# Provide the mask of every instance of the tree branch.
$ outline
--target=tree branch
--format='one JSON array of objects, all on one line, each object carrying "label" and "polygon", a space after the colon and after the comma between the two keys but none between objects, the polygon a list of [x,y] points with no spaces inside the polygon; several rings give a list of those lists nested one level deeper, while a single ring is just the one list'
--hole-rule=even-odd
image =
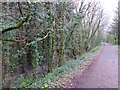
[{"label": "tree branch", "polygon": [[28,5],[28,9],[26,17],[18,22],[18,24],[14,25],[4,29],[2,29],[2,34],[4,34],[6,32],[16,29],[21,28],[19,27],[23,26],[24,22],[26,22],[30,16],[30,8],[29,3],[27,3]]},{"label": "tree branch", "polygon": [[5,39],[0,39],[2,41],[13,42],[25,42],[25,40],[17,40]]},{"label": "tree branch", "polygon": [[[41,38],[37,38],[36,41],[33,41],[27,44],[28,45],[30,45],[36,43],[38,41],[45,40],[43,39],[47,38],[50,33],[49,31],[45,36]],[[17,40],[5,39],[0,39],[2,41],[15,42],[21,42],[25,43],[25,40]]]}]

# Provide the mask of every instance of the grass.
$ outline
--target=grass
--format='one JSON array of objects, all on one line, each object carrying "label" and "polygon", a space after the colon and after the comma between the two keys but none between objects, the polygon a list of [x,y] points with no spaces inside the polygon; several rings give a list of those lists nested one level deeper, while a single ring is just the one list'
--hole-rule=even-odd
[{"label": "grass", "polygon": [[58,68],[53,70],[52,72],[47,74],[46,76],[42,78],[37,78],[33,83],[33,79],[32,81],[31,77],[26,79],[23,79],[19,85],[16,87],[23,88],[21,87],[30,88],[41,88],[56,87],[61,87],[64,83],[68,81],[68,78],[65,77],[70,77],[70,76],[73,72],[74,74],[76,70],[80,67],[82,67],[83,63],[90,58],[95,55],[99,48],[100,47],[95,47],[95,48],[85,54],[81,56],[78,56],[76,60],[73,59],[68,61],[65,61],[63,65],[62,66]]}]

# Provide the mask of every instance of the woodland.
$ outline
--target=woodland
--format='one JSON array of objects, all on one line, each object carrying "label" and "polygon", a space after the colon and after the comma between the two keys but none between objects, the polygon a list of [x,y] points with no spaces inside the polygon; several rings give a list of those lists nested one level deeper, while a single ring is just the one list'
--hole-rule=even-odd
[{"label": "woodland", "polygon": [[[0,23],[0,41],[2,45],[2,82],[2,87],[17,87],[16,83],[20,82],[18,86],[23,88],[30,87],[34,83],[36,79],[40,79],[43,78],[50,73],[54,72],[58,68],[64,65],[65,62],[71,62],[68,64],[75,66],[72,62],[77,60],[81,56],[90,51],[101,45],[101,42],[105,42],[115,44],[117,44],[118,40],[118,19],[116,19],[118,12],[116,12],[116,16],[114,22],[111,26],[112,30],[107,33],[107,35],[104,34],[104,28],[105,30],[107,21],[104,15],[104,11],[99,2],[95,1],[86,2],[85,0],[75,0],[67,2],[56,0],[56,2],[36,2],[29,0],[22,2],[18,0],[18,2],[1,2]],[[44,87],[48,87],[48,84],[44,83]],[[34,87],[39,87],[41,88],[40,84]],[[59,72],[60,73],[63,71]]]}]

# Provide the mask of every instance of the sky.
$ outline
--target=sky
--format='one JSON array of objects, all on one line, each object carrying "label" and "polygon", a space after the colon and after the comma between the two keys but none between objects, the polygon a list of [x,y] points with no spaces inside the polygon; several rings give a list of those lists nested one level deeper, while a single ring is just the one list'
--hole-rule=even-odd
[{"label": "sky", "polygon": [[106,35],[108,31],[112,30],[110,29],[112,28],[108,28],[110,27],[112,23],[114,18],[115,18],[116,14],[114,13],[117,11],[118,5],[118,0],[99,0],[101,4],[102,8],[103,7],[105,15],[108,20],[106,21],[108,24],[108,26],[106,26],[105,30],[104,28],[104,34]]},{"label": "sky", "polygon": [[[115,12],[117,11],[118,5],[118,0],[96,0],[94,1],[100,2],[101,6],[103,9],[105,21],[106,26],[107,25],[104,30],[104,34],[106,35],[107,31],[110,31],[112,29],[110,28],[109,28],[113,22],[114,17],[116,16]],[[85,0],[86,3],[92,1],[90,0]],[[93,1],[95,0],[91,0]],[[78,0],[76,0],[76,1],[77,1]],[[80,0],[80,1],[81,1],[82,0]]]},{"label": "sky", "polygon": [[99,0],[101,3],[102,8],[103,7],[105,15],[109,18],[109,23],[112,23],[113,20],[112,20],[115,16],[115,11],[117,11],[118,4],[118,0]]},{"label": "sky", "polygon": [[[108,22],[108,27],[105,29],[108,29],[110,25],[111,25],[116,14],[115,13],[117,10],[118,4],[118,0],[96,0],[94,1],[100,2],[101,6],[102,7],[104,11],[104,13],[105,19],[107,24]],[[86,3],[92,1],[90,0],[85,0]],[[91,0],[93,1],[95,0]],[[77,1],[78,0],[76,0],[76,1]],[[80,1],[81,1],[82,0],[80,0]]]}]

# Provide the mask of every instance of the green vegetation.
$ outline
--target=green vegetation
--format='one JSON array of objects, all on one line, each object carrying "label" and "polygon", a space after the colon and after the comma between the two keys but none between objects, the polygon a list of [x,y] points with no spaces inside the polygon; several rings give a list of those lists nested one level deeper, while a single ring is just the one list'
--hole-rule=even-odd
[{"label": "green vegetation", "polygon": [[0,39],[2,42],[2,56],[3,78],[3,87],[11,88],[12,87],[21,87],[25,88],[30,87],[36,87],[47,88],[50,84],[54,83],[48,81],[62,75],[63,76],[70,73],[82,65],[82,63],[90,57],[96,51],[97,47],[101,45],[101,41],[103,41],[103,31],[105,27],[104,23],[104,19],[103,10],[99,2],[95,1],[85,3],[85,0],[79,0],[75,2],[65,2],[57,0],[54,2],[45,2],[35,3],[34,0],[27,0],[27,2],[21,2],[21,0],[18,0],[18,2],[4,2],[0,4],[2,4],[0,18],[0,28],[1,30]]},{"label": "green vegetation", "polygon": [[[68,75],[72,75],[69,73],[74,73],[76,70],[84,65],[83,63],[89,60],[89,58],[94,57],[92,56],[96,55],[96,52],[98,52],[99,47],[96,47],[90,51],[89,52],[85,54],[80,57],[77,57],[76,61],[75,59],[73,59],[69,61],[65,61],[65,63],[61,66],[60,67],[55,69],[50,73],[49,73],[42,78],[36,78],[36,80],[34,80],[30,75],[29,77],[25,79],[24,77],[24,80],[22,75],[19,79],[22,81],[19,83],[18,82],[18,86],[15,86],[21,88],[27,87],[25,88],[41,88],[56,87],[60,87],[64,84],[62,83],[57,82],[57,80],[61,78],[61,77],[66,79],[67,80],[66,76]],[[55,82],[52,82],[52,80],[55,80]]]},{"label": "green vegetation", "polygon": [[108,31],[107,36],[107,40],[105,40],[109,43],[113,44],[114,45],[115,44],[120,45],[120,40],[118,39],[120,39],[119,35],[120,31],[120,22],[119,24],[120,20],[120,16],[119,9],[117,8],[118,11],[115,12],[115,16],[113,20],[113,24],[112,22],[110,29],[111,27],[111,31]]}]

